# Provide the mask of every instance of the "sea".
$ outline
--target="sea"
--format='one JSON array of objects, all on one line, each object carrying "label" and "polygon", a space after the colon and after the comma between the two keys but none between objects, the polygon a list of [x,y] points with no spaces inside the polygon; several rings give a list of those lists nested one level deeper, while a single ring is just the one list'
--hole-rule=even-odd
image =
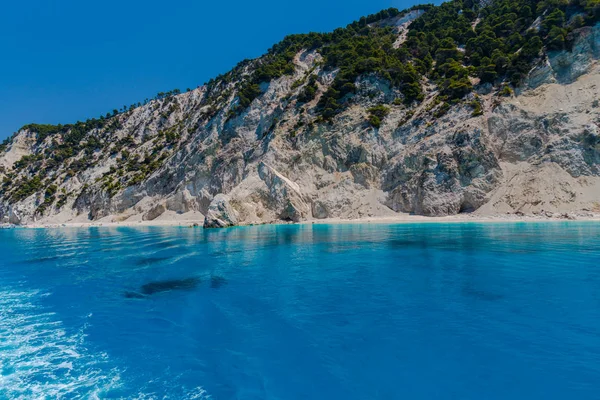
[{"label": "sea", "polygon": [[17,229],[0,230],[0,399],[345,399],[600,399],[600,222],[488,223],[461,223],[351,224],[279,225],[208,230],[184,227]]}]

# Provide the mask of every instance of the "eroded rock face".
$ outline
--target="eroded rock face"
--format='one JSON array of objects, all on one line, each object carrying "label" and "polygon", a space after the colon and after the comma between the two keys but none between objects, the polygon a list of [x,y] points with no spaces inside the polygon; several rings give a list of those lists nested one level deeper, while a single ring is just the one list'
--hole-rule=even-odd
[{"label": "eroded rock face", "polygon": [[220,194],[215,197],[211,203],[205,216],[204,225],[205,228],[222,228],[234,226],[238,224],[238,216],[237,211],[233,208],[229,202],[229,199],[226,195]]},{"label": "eroded rock face", "polygon": [[358,164],[354,164],[350,167],[350,171],[354,179],[354,182],[368,189],[379,186],[379,174],[377,168],[371,165],[364,163],[360,163]]},{"label": "eroded rock face", "polygon": [[8,214],[8,223],[16,225],[20,225],[22,221],[20,213],[15,209],[13,208],[11,208]]},{"label": "eroded rock face", "polygon": [[162,215],[166,210],[167,209],[163,203],[159,203],[151,209],[145,214],[143,216],[143,220],[148,221],[152,221],[156,219]]},{"label": "eroded rock face", "polygon": [[324,219],[329,217],[331,213],[329,209],[328,208],[326,203],[320,200],[317,200],[312,203],[312,214],[313,218],[320,219]]},{"label": "eroded rock face", "polygon": [[600,26],[597,25],[593,27],[585,27],[580,29],[575,33],[576,37],[575,42],[571,51],[563,51],[556,53],[550,53],[549,60],[557,81],[564,84],[571,83],[584,74],[588,72],[592,64],[600,55]]},{"label": "eroded rock face", "polygon": [[167,200],[166,205],[166,209],[179,213],[186,213],[192,211],[198,211],[199,209],[198,201],[191,194],[188,189],[184,189],[184,190],[177,192],[171,197]]},{"label": "eroded rock face", "polygon": [[265,163],[261,162],[258,167],[258,172],[260,177],[265,183],[269,191],[268,201],[271,203],[272,207],[278,215],[280,219],[289,221],[298,222],[306,218],[309,213],[309,207],[303,199],[298,184],[293,182]]},{"label": "eroded rock face", "polygon": [[473,211],[485,203],[487,194],[496,186],[503,175],[491,142],[487,137],[480,121],[471,124],[458,125],[451,134],[441,134],[437,142],[421,143],[402,156],[393,160],[393,168],[389,170],[384,183],[384,190],[389,190],[389,207],[396,211],[433,216],[441,216]]},{"label": "eroded rock face", "polygon": [[539,87],[544,84],[556,83],[567,84],[575,82],[581,76],[589,72],[594,63],[600,55],[600,25],[598,25],[578,29],[573,32],[574,42],[571,51],[558,51],[550,52],[547,58],[543,59],[529,74],[524,85],[525,88],[534,89]]},{"label": "eroded rock face", "polygon": [[[594,188],[600,187],[600,68],[598,64],[600,25],[579,31],[573,52],[552,53],[531,71],[524,89],[515,97],[499,97],[492,85],[477,85],[473,94],[441,114],[438,89],[433,82],[423,82],[426,98],[422,104],[409,106],[392,101],[403,96],[382,79],[372,75],[356,80],[356,92],[346,109],[326,124],[317,118],[316,104],[334,80],[337,71],[322,71],[321,56],[314,51],[300,51],[294,60],[295,72],[262,85],[262,93],[243,112],[235,113],[237,79],[215,85],[216,89],[204,87],[166,99],[160,99],[117,116],[114,131],[92,132],[106,142],[106,149],[89,154],[82,152],[73,158],[73,164],[94,161],[81,171],[70,171],[67,165],[48,172],[47,179],[57,185],[56,200],[39,212],[46,194],[41,190],[15,202],[0,196],[0,220],[16,223],[98,220],[154,219],[170,214],[205,214],[205,227],[225,227],[234,225],[331,218],[348,219],[406,213],[440,216],[473,211],[486,213],[552,210],[563,213],[573,209],[595,209]],[[52,138],[38,144],[33,133],[23,130],[0,156],[0,180],[9,175],[20,156],[45,152]],[[125,174],[136,175],[135,163],[151,166],[153,153],[165,156],[155,169],[129,184],[117,185],[114,171],[127,161],[135,166]],[[304,105],[295,101],[309,73],[318,76],[316,97]],[[368,123],[369,109],[383,103],[390,109],[377,129]],[[125,149],[131,154],[127,160],[115,149],[115,143],[132,143]],[[480,102],[483,115],[473,116],[473,101]],[[175,138],[167,147],[161,140],[169,134]],[[32,178],[27,170],[19,172],[21,179]],[[561,190],[552,190],[553,178]],[[251,61],[240,76],[252,69]],[[57,200],[63,193],[67,197],[63,203]]]},{"label": "eroded rock face", "polygon": [[488,118],[489,137],[493,141],[495,151],[500,160],[512,163],[525,162],[532,164],[544,162],[554,162],[574,177],[587,176],[600,176],[600,149],[598,138],[598,116],[600,109],[598,105],[599,85],[598,66],[591,73],[580,77],[576,82],[567,85],[555,84],[545,85],[498,106]]}]

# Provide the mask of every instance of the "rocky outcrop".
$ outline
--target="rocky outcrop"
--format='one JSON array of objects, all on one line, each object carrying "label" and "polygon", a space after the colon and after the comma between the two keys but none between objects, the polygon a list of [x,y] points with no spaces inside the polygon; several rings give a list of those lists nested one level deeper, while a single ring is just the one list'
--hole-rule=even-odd
[{"label": "rocky outcrop", "polygon": [[529,74],[524,86],[530,89],[535,89],[543,84],[556,83],[567,84],[575,82],[579,77],[589,72],[595,62],[600,56],[600,25],[585,27],[578,29],[570,34],[574,37],[572,48],[568,50],[549,52],[548,57],[543,59]]},{"label": "rocky outcrop", "polygon": [[234,226],[238,224],[238,213],[231,205],[228,197],[222,194],[218,194],[212,201],[205,216],[204,225],[205,228],[222,228]]},{"label": "rocky outcrop", "polygon": [[350,171],[354,179],[354,182],[362,186],[367,189],[379,186],[379,176],[377,168],[371,165],[364,163],[358,163],[360,164],[355,164],[350,167]]},{"label": "rocky outcrop", "polygon": [[[473,211],[485,203],[487,194],[495,187],[502,175],[498,155],[495,151],[482,118],[470,118],[468,109],[459,109],[444,116],[437,127],[425,127],[426,131],[420,134],[427,135],[428,140],[420,140],[405,148],[403,152],[391,160],[392,165],[384,179],[383,189],[389,193],[388,205],[395,211],[432,216],[452,215],[461,212]],[[419,132],[424,128],[412,128]]]},{"label": "rocky outcrop", "polygon": [[143,215],[143,220],[148,221],[152,221],[156,219],[161,216],[167,209],[164,203],[159,203]]},{"label": "rocky outcrop", "polygon": [[268,190],[268,195],[267,200],[280,219],[286,221],[298,222],[306,218],[309,214],[309,208],[302,196],[299,185],[285,177],[273,168],[261,161],[258,167],[258,171],[260,178],[266,183]]},{"label": "rocky outcrop", "polygon": [[5,223],[13,224],[15,225],[19,225],[23,222],[22,219],[21,213],[16,209],[11,207],[5,219],[6,219]]}]

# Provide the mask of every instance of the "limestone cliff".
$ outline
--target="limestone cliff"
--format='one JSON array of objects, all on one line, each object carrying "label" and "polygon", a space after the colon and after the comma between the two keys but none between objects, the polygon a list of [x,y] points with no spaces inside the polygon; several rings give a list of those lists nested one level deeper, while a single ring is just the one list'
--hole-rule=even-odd
[{"label": "limestone cliff", "polygon": [[[292,70],[259,85],[260,94],[242,105],[246,82],[265,60],[259,59],[240,64],[234,71],[202,87],[183,93],[170,93],[144,104],[102,119],[95,125],[89,122],[42,132],[40,126],[29,126],[16,133],[0,155],[0,178],[4,181],[0,198],[0,222],[19,224],[38,222],[153,220],[181,215],[194,220],[204,219],[207,227],[331,218],[356,218],[411,213],[434,216],[462,213],[527,213],[600,212],[600,67],[597,61],[600,50],[600,24],[576,29],[570,50],[541,52],[521,86],[511,96],[501,92],[502,84],[483,84],[473,77],[474,90],[459,101],[445,103],[438,83],[424,75],[420,80],[423,100],[407,102],[403,91],[378,74],[362,74],[355,80],[352,98],[337,114],[324,120],[319,101],[334,83],[338,70],[325,67],[320,49],[298,49],[292,60]],[[402,46],[411,22],[428,13],[418,10],[378,22],[392,28],[398,39],[394,46]]]}]

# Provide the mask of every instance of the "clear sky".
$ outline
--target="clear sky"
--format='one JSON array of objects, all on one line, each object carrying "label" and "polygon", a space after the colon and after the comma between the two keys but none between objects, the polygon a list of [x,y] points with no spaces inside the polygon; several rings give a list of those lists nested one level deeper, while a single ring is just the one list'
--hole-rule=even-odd
[{"label": "clear sky", "polygon": [[360,17],[391,7],[400,9],[429,1],[407,0],[306,0],[293,2],[268,0],[248,1],[233,0],[225,1],[176,0],[172,1],[144,0],[28,0],[4,2],[0,16],[0,140],[5,138],[26,123],[69,123],[97,116],[121,107],[152,97],[159,91],[193,88],[226,71],[243,59],[258,57],[287,34],[314,31],[329,31],[347,24]]}]

